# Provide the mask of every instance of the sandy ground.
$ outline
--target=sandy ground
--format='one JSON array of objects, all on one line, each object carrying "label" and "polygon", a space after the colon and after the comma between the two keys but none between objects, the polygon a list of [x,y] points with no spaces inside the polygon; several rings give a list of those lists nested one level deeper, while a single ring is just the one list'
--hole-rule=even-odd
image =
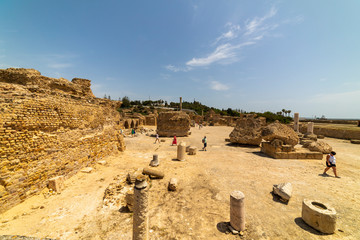
[{"label": "sandy ground", "polygon": [[[160,144],[154,144],[154,138],[144,135],[126,139],[127,150],[123,153],[105,158],[107,165],[96,165],[92,174],[80,173],[65,181],[66,188],[61,194],[52,196],[46,199],[42,194],[32,197],[21,204],[0,215],[0,235],[13,234],[44,238],[48,237],[58,239],[132,239],[132,213],[117,209],[103,207],[103,192],[116,176],[124,177],[130,169],[147,167],[154,153],[159,155],[160,165],[157,169],[165,172],[165,178],[160,180],[152,180],[150,190],[150,239],[241,239],[237,236],[224,233],[224,224],[229,221],[229,195],[234,190],[240,190],[245,194],[247,231],[243,239],[360,239],[360,146],[348,141],[328,138],[324,139],[336,152],[339,179],[333,177],[333,172],[329,171],[330,177],[320,176],[325,166],[325,160],[278,160],[267,157],[261,153],[259,148],[235,147],[227,144],[224,140],[233,129],[229,127],[205,127],[200,130],[192,127],[192,134],[186,138],[177,138],[201,149],[202,145],[201,140],[205,134],[208,139],[208,151],[200,151],[194,156],[188,156],[184,162],[175,161],[177,148],[171,145],[170,137]],[[324,235],[307,226],[301,219],[301,210],[302,202],[304,198],[318,200],[335,208],[338,215],[336,234]],[[272,186],[282,182],[291,182],[293,186],[293,196],[288,204],[284,204],[271,194]],[[179,190],[175,192],[167,192],[167,183],[172,176],[179,179]]]}]

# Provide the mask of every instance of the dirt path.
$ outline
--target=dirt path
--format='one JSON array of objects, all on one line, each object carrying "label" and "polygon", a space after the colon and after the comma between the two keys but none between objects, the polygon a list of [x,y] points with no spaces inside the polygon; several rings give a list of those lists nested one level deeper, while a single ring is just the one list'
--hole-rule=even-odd
[{"label": "dirt path", "polygon": [[[338,173],[343,178],[325,177],[319,176],[325,166],[324,160],[276,160],[261,154],[259,148],[235,147],[227,145],[225,140],[233,128],[227,127],[205,127],[200,130],[192,127],[192,134],[187,138],[177,138],[201,149],[201,139],[205,134],[208,139],[208,152],[200,151],[194,156],[188,156],[185,162],[173,161],[176,156],[176,147],[171,145],[171,138],[166,138],[166,143],[154,144],[154,138],[144,135],[133,138],[126,138],[127,151],[118,155],[105,158],[107,165],[97,165],[91,174],[80,173],[66,181],[66,189],[60,194],[45,199],[42,194],[29,199],[0,216],[0,234],[14,234],[38,237],[48,237],[60,239],[132,239],[132,214],[115,209],[103,207],[103,195],[106,188],[117,177],[122,179],[130,169],[147,167],[154,153],[159,154],[160,164],[158,169],[165,173],[165,179],[152,181],[150,192],[151,203],[150,208],[150,239],[240,239],[240,237],[223,233],[224,222],[229,222],[229,193],[234,190],[240,190],[246,195],[247,233],[244,239],[360,239],[360,161],[360,147],[347,141],[327,138],[326,142],[332,145],[337,154]],[[320,200],[333,206],[338,211],[337,230],[334,235],[323,235],[304,224],[301,218],[301,205],[304,198]],[[293,197],[287,205],[279,202],[271,194],[273,184],[290,181],[293,185]],[[166,191],[168,180],[172,177],[179,178],[179,191],[171,192]]]}]

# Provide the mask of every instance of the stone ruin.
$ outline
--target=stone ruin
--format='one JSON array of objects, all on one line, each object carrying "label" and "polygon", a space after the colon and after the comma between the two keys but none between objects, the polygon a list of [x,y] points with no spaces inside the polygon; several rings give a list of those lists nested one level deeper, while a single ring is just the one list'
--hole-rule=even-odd
[{"label": "stone ruin", "polygon": [[163,112],[159,113],[157,124],[157,132],[159,136],[166,137],[171,137],[175,136],[179,137],[184,136],[188,136],[190,131],[190,117],[185,113],[181,111],[172,111],[168,112]]},{"label": "stone ruin", "polygon": [[257,146],[261,145],[261,152],[262,152],[276,159],[322,159],[323,151],[319,151],[315,148],[311,151],[305,148],[301,149],[295,147],[299,142],[298,134],[290,127],[277,121],[266,126],[266,119],[261,117],[257,118],[254,116],[250,116],[246,118],[239,119],[235,128],[230,134],[230,142],[233,143],[240,144]]},{"label": "stone ruin", "polygon": [[234,129],[230,134],[229,136],[230,138],[230,142],[239,144],[259,146],[262,140],[262,135],[261,135],[263,127],[266,126],[266,118],[263,117],[255,118],[251,116],[251,117],[242,118],[238,120],[236,125]]},{"label": "stone ruin", "polygon": [[37,71],[33,69],[11,69],[0,69],[0,212],[3,212],[21,202],[45,188],[50,179],[59,176],[70,177],[84,167],[87,167],[109,154],[125,150],[124,137],[117,131],[121,126],[120,116],[116,109],[122,104],[118,101],[95,98],[90,87],[90,80],[75,78],[71,82],[63,78],[57,79],[43,76]]}]

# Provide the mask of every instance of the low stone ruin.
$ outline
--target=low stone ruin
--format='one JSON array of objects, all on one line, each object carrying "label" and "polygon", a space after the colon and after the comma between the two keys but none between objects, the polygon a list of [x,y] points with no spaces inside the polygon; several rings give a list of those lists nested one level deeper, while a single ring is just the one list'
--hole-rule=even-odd
[{"label": "low stone ruin", "polygon": [[236,126],[229,136],[230,138],[230,142],[239,144],[259,146],[262,140],[262,131],[264,126],[266,126],[266,119],[262,117],[256,118],[251,117],[249,118],[243,118],[238,120]]},{"label": "low stone ruin", "polygon": [[160,113],[158,117],[157,128],[157,133],[162,137],[171,137],[175,136],[180,137],[189,135],[190,127],[190,120],[189,115],[185,113],[180,111],[172,111],[168,112],[164,112]]}]

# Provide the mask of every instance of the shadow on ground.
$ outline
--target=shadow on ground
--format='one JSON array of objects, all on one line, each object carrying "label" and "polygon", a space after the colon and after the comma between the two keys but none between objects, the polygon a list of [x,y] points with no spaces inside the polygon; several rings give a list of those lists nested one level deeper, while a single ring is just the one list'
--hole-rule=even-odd
[{"label": "shadow on ground", "polygon": [[294,221],[296,224],[304,230],[309,232],[310,233],[317,235],[330,235],[328,234],[322,233],[316,230],[305,223],[301,217],[297,217],[299,218],[295,218]]}]

